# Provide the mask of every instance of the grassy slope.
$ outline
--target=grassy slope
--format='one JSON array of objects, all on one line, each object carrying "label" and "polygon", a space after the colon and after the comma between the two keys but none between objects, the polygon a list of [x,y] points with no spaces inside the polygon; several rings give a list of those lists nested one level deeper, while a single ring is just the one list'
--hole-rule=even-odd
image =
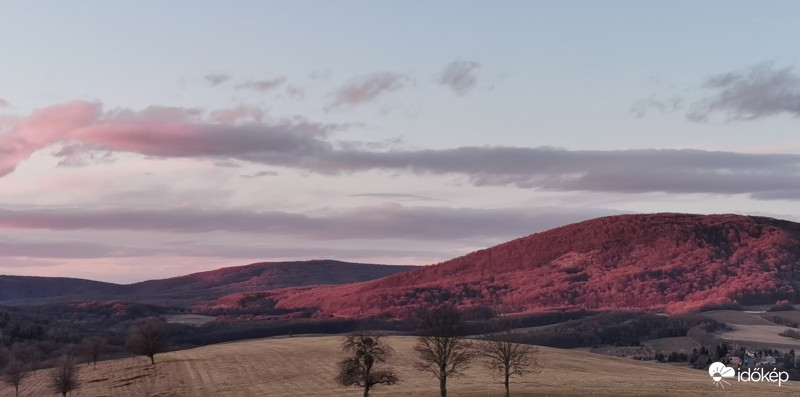
[{"label": "grassy slope", "polygon": [[753,313],[725,310],[716,311],[704,312],[703,315],[727,324],[732,330],[721,334],[720,338],[733,342],[756,347],[784,350],[800,348],[800,340],[778,335],[790,327],[768,321],[763,317],[776,316],[794,320],[800,318],[800,311],[795,310],[791,311],[768,313]]},{"label": "grassy slope", "polygon": [[[70,396],[299,396],[360,396],[358,389],[338,387],[332,380],[336,363],[341,357],[340,347],[341,337],[297,337],[286,339],[264,339],[216,345],[158,355],[158,364],[152,368],[144,357],[101,362],[97,369],[81,366],[82,389]],[[547,366],[541,374],[514,381],[512,388],[516,396],[678,396],[694,395],[729,396],[736,392],[746,392],[748,396],[787,396],[800,394],[800,384],[790,383],[778,388],[776,384],[748,384],[735,382],[726,390],[716,389],[706,372],[665,364],[619,359],[577,351],[541,348],[541,357]],[[413,370],[413,337],[390,337],[390,342],[397,352],[392,362],[402,380],[400,385],[375,389],[374,395],[419,396],[437,396],[437,383],[430,375]],[[450,379],[451,396],[499,396],[502,389],[478,364],[463,377]],[[21,396],[47,396],[45,371],[39,371],[37,375],[24,381]],[[10,395],[11,389],[2,385],[0,395]]]}]

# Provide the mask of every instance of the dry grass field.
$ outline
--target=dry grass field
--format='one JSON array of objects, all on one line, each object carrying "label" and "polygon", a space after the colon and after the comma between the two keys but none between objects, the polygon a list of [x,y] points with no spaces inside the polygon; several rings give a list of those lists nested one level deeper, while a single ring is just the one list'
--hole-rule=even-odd
[{"label": "dry grass field", "polygon": [[721,335],[723,339],[755,345],[765,345],[780,349],[797,349],[800,345],[800,340],[778,335],[790,327],[785,326],[769,325],[749,325],[729,324],[733,331],[726,332]]},{"label": "dry grass field", "polygon": [[[158,355],[156,366],[150,366],[146,358],[132,358],[100,362],[96,370],[83,364],[79,370],[83,387],[70,395],[76,397],[101,396],[177,396],[360,396],[359,389],[341,387],[332,382],[336,363],[342,356],[339,345],[342,337],[327,336],[256,340],[216,345]],[[512,391],[517,396],[675,396],[698,395],[724,396],[745,392],[749,396],[787,396],[800,394],[800,385],[793,382],[780,387],[770,383],[753,384],[733,382],[726,390],[717,389],[706,372],[670,365],[616,358],[579,351],[541,348],[541,358],[547,365],[542,373],[513,381]],[[393,364],[402,380],[398,385],[374,389],[375,396],[437,396],[437,382],[430,375],[414,371],[413,337],[389,337],[389,341],[396,351]],[[501,396],[502,387],[477,363],[462,377],[454,378],[448,383],[451,396]],[[24,380],[21,396],[55,396],[46,389],[46,371],[38,371],[36,375]],[[13,390],[4,385],[0,390],[0,396],[13,395]]]},{"label": "dry grass field", "polygon": [[741,311],[725,310],[718,310],[714,311],[703,312],[702,315],[713,319],[717,321],[729,324],[752,325],[777,325],[763,318],[761,313],[750,313]]},{"label": "dry grass field", "polygon": [[164,315],[163,318],[169,323],[177,323],[182,324],[199,326],[213,321],[217,318],[215,316],[211,316],[194,314],[178,314],[176,315]]},{"label": "dry grass field", "polygon": [[763,317],[769,318],[772,317],[776,317],[797,323],[800,323],[800,310],[792,310],[790,311],[786,311],[768,312],[761,315]]}]

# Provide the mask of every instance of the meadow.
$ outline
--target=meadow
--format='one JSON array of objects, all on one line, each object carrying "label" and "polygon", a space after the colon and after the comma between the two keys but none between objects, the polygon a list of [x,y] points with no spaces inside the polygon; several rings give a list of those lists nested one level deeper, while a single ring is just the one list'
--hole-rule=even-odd
[{"label": "meadow", "polygon": [[[74,397],[129,396],[171,397],[202,396],[360,396],[360,389],[340,387],[333,381],[337,362],[344,356],[340,349],[341,336],[306,337],[298,336],[290,338],[271,338],[213,345],[156,355],[157,365],[151,366],[146,358],[136,357],[99,362],[96,369],[84,364],[80,366],[81,389],[69,394]],[[611,357],[582,351],[540,347],[540,358],[545,365],[541,373],[512,380],[512,394],[516,396],[672,396],[699,395],[722,396],[745,392],[750,396],[787,396],[800,394],[800,384],[791,382],[779,387],[773,383],[739,383],[734,380],[724,389],[716,388],[707,372],[676,365]],[[396,352],[390,363],[402,381],[395,386],[376,387],[371,394],[377,396],[438,396],[438,384],[432,376],[414,369],[413,337],[393,336],[387,339]],[[450,396],[502,396],[502,386],[484,368],[479,360],[463,376],[450,379],[448,386]],[[52,396],[47,387],[47,370],[39,370],[24,381],[20,396]],[[0,390],[0,396],[13,395],[13,390],[4,385]]]}]

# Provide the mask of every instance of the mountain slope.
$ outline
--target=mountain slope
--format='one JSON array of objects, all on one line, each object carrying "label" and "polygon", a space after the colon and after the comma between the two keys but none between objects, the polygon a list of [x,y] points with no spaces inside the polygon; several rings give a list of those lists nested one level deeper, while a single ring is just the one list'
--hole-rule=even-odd
[{"label": "mountain slope", "polygon": [[281,308],[316,307],[324,314],[346,316],[382,315],[405,315],[421,304],[455,303],[463,307],[490,306],[505,312],[540,311],[567,308],[579,308],[595,310],[640,309],[679,312],[694,310],[706,305],[734,302],[746,304],[774,302],[778,299],[796,299],[800,288],[800,224],[768,218],[732,215],[653,214],[649,215],[628,215],[600,218],[558,228],[525,237],[438,264],[377,280],[343,286],[287,289],[267,294]]},{"label": "mountain slope", "polygon": [[309,261],[281,262],[262,262],[244,266],[228,267],[210,271],[196,273],[167,279],[146,281],[125,286],[126,291],[131,294],[185,295],[200,296],[214,295],[219,296],[232,293],[261,291],[298,286],[347,284],[381,278],[416,268],[415,266],[396,266],[354,263],[331,260],[313,260]]},{"label": "mountain slope", "polygon": [[23,301],[32,303],[38,300],[53,301],[76,298],[117,299],[140,301],[150,301],[154,298],[197,299],[207,299],[240,292],[258,291],[297,286],[353,283],[376,279],[412,269],[414,266],[394,266],[352,263],[329,260],[314,260],[298,262],[266,262],[196,273],[183,276],[124,285],[71,278],[12,276],[0,276],[0,301]]}]

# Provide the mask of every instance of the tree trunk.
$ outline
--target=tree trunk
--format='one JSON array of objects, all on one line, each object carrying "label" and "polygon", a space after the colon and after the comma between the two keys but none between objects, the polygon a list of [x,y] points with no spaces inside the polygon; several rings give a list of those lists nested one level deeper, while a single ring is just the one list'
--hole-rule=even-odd
[{"label": "tree trunk", "polygon": [[441,377],[440,380],[440,393],[441,397],[447,397],[446,378],[447,377]]},{"label": "tree trunk", "polygon": [[154,359],[154,355],[151,355],[149,356],[151,360],[151,364],[154,365],[155,363]]},{"label": "tree trunk", "polygon": [[368,397],[369,393],[369,390],[371,385],[369,384],[371,377],[371,370],[372,366],[371,362],[367,362],[366,365],[365,373],[364,378],[364,390],[363,397]]},{"label": "tree trunk", "polygon": [[509,377],[509,375],[507,372],[505,375],[505,383],[504,381],[506,393],[505,395],[506,397],[510,397]]}]

